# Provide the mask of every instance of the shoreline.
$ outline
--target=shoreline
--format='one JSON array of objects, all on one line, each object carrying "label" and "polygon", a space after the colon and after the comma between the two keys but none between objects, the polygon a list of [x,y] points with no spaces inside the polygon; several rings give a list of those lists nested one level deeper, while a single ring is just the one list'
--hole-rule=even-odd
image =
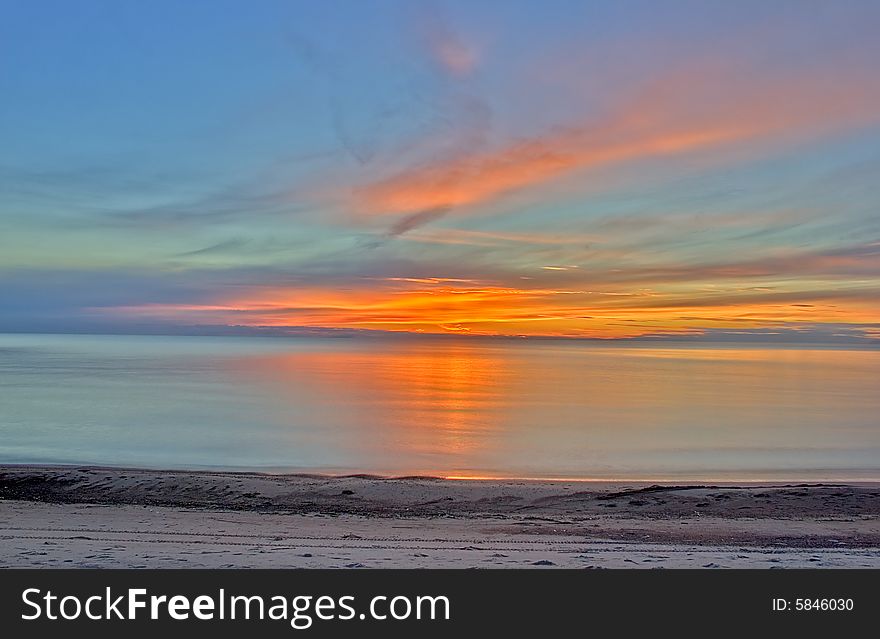
[{"label": "shoreline", "polygon": [[479,474],[468,474],[462,471],[456,471],[449,474],[415,473],[387,474],[336,469],[326,470],[269,467],[262,469],[235,467],[196,466],[171,468],[130,465],[113,465],[93,463],[63,462],[32,463],[27,462],[0,462],[0,472],[17,469],[34,472],[72,470],[127,472],[143,472],[161,474],[230,475],[275,478],[279,477],[336,480],[353,478],[380,481],[401,481],[414,480],[460,482],[511,482],[604,485],[608,486],[631,485],[670,485],[757,486],[839,485],[862,486],[880,486],[880,476],[858,474],[842,477],[798,475],[782,475],[775,477],[769,475],[740,477],[735,473],[711,477],[696,474],[615,477],[533,476]]},{"label": "shoreline", "polygon": [[2,566],[165,567],[519,567],[534,566],[589,567],[851,567],[880,567],[880,483],[719,483],[579,482],[511,480],[452,480],[429,477],[380,478],[361,475],[337,476],[210,471],[160,471],[100,467],[0,465],[0,542]]}]

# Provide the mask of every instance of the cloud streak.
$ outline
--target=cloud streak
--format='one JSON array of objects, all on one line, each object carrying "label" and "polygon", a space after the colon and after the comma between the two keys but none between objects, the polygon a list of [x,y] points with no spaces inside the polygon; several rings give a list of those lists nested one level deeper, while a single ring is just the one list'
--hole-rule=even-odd
[{"label": "cloud streak", "polygon": [[431,59],[445,73],[454,77],[463,77],[473,73],[478,63],[478,57],[476,49],[459,35],[439,9],[434,5],[422,3],[415,18],[415,28]]},{"label": "cloud streak", "polygon": [[880,88],[875,74],[851,70],[795,75],[786,79],[762,77],[744,69],[732,69],[724,64],[706,65],[670,73],[631,93],[630,97],[603,116],[506,144],[488,152],[466,153],[455,158],[428,161],[360,187],[355,191],[355,207],[367,214],[411,214],[426,210],[461,208],[484,204],[516,191],[543,185],[577,172],[630,162],[726,149],[749,141],[749,153],[786,142],[809,140],[835,130],[856,128],[880,120]]},{"label": "cloud streak", "polygon": [[[453,333],[621,338],[643,336],[660,331],[697,332],[707,329],[769,328],[832,322],[853,329],[876,326],[877,307],[869,300],[880,292],[876,288],[852,292],[808,291],[788,295],[699,297],[688,299],[651,295],[627,297],[596,292],[464,285],[399,281],[385,286],[359,290],[300,288],[255,292],[251,296],[214,304],[149,305],[111,309],[114,314],[194,324],[219,324],[270,327],[304,327],[328,329],[361,329],[431,333]],[[682,310],[700,308],[701,316],[682,315]]]}]

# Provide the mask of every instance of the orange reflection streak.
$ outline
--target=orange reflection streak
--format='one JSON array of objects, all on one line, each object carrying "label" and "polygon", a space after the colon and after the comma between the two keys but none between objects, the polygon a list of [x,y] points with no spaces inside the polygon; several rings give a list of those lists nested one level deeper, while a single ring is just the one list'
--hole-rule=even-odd
[{"label": "orange reflection streak", "polygon": [[[792,454],[792,429],[811,446],[833,450],[848,438],[849,446],[877,444],[869,412],[876,403],[867,390],[878,369],[877,351],[770,348],[680,348],[558,343],[490,343],[474,340],[304,340],[289,350],[221,359],[236,382],[270,390],[260,396],[279,411],[277,422],[288,426],[298,442],[305,436],[337,451],[356,467],[394,474],[437,474],[456,477],[547,477],[552,474],[586,477],[659,477],[673,466],[664,463],[688,450],[709,452],[709,474],[723,474],[726,463],[756,445],[785,459]],[[836,408],[832,428],[826,416],[831,400]],[[838,424],[863,424],[866,428],[842,428]]]},{"label": "orange reflection streak", "polygon": [[506,362],[507,355],[502,350],[447,343],[443,344],[401,346],[397,344],[384,345],[376,350],[324,350],[317,352],[278,353],[231,360],[238,378],[243,373],[279,388],[289,411],[296,411],[298,406],[314,404],[315,396],[332,398],[331,402],[323,402],[334,414],[320,416],[327,422],[352,420],[363,426],[357,441],[345,442],[360,454],[371,451],[386,458],[395,451],[406,459],[425,459],[424,469],[453,465],[455,458],[470,455],[491,447],[492,438],[502,428],[502,411],[509,405],[503,390],[516,378],[515,368]]}]

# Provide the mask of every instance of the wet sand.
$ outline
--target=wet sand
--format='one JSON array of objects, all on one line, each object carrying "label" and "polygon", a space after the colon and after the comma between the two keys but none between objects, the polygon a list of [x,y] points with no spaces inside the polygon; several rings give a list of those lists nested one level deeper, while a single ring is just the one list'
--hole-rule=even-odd
[{"label": "wet sand", "polygon": [[169,471],[67,467],[0,466],[0,566],[133,567],[485,567],[652,567],[880,567],[880,484],[783,484],[653,485],[634,483],[492,481],[468,481],[418,477],[392,478]]}]

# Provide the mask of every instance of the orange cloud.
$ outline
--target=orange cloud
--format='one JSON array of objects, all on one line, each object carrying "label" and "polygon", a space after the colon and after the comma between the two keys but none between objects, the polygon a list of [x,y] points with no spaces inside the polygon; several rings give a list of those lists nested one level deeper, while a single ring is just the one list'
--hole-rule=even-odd
[{"label": "orange cloud", "polygon": [[677,153],[736,138],[740,132],[735,129],[709,129],[679,135],[659,134],[641,140],[615,142],[611,141],[581,150],[571,148],[573,140],[584,134],[576,133],[521,142],[491,154],[471,156],[446,163],[408,171],[362,189],[359,193],[361,207],[369,212],[390,213],[412,213],[424,210],[440,210],[479,203],[508,192],[546,182],[572,171],[644,156]]},{"label": "orange cloud", "polygon": [[807,139],[834,129],[851,127],[880,119],[880,89],[875,78],[837,70],[833,74],[793,77],[780,81],[741,71],[735,73],[721,65],[667,75],[631,97],[628,102],[606,116],[540,136],[511,143],[489,152],[475,152],[416,166],[359,188],[355,194],[355,208],[369,214],[413,214],[426,211],[440,211],[487,202],[510,192],[547,183],[574,172],[629,161],[677,155],[748,142],[759,147],[788,138]]},{"label": "orange cloud", "polygon": [[689,296],[684,292],[555,289],[551,288],[526,289],[439,278],[393,278],[379,282],[374,288],[272,288],[255,291],[245,297],[215,304],[195,305],[152,305],[113,310],[114,312],[200,324],[356,329],[434,333],[460,333],[494,335],[552,335],[611,338],[628,337],[657,333],[693,333],[706,328],[762,328],[800,322],[873,323],[879,315],[874,291],[796,292],[721,291]]}]

